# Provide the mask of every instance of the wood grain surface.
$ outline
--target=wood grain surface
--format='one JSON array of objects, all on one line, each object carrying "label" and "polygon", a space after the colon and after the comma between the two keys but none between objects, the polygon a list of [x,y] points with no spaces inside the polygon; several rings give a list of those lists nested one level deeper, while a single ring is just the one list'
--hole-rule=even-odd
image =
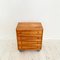
[{"label": "wood grain surface", "polygon": [[43,28],[41,23],[35,22],[21,22],[20,24],[19,22],[16,28],[17,39],[18,49],[19,50],[40,50],[42,46],[42,42],[43,34]]}]

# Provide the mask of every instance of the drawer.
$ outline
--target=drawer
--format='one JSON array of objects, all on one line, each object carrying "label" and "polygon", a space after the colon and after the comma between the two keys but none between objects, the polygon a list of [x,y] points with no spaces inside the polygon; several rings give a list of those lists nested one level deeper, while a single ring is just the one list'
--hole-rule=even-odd
[{"label": "drawer", "polygon": [[18,46],[25,47],[38,47],[42,45],[40,44],[34,44],[30,43],[32,44],[25,43],[27,44],[20,43],[22,44],[18,44]]},{"label": "drawer", "polygon": [[33,41],[35,42],[29,42],[21,41],[23,42],[19,41],[18,44],[27,45],[36,45],[37,44],[38,45],[42,43],[40,40],[40,42],[36,41],[37,42]]},{"label": "drawer", "polygon": [[17,36],[21,36],[25,37],[23,36],[27,37],[32,36],[30,37],[35,36],[35,37],[38,36],[43,36],[41,35],[26,35],[24,34],[20,35],[22,34],[17,34]]},{"label": "drawer", "polygon": [[32,41],[30,42],[35,41],[42,41],[42,37],[18,37],[18,41]]},{"label": "drawer", "polygon": [[18,47],[18,50],[23,50],[21,51],[26,50],[40,50],[42,48],[40,47],[21,47],[23,48]]},{"label": "drawer", "polygon": [[41,49],[42,45],[37,46],[39,45],[33,46],[25,46],[21,45],[23,46],[20,45],[18,48],[21,50],[33,50],[31,49],[36,50],[37,50]]},{"label": "drawer", "polygon": [[42,42],[42,40],[40,39],[35,39],[31,40],[18,40],[18,42],[20,41],[24,42],[22,41],[27,42]]},{"label": "drawer", "polygon": [[27,39],[41,39],[42,36],[41,35],[39,36],[18,36],[19,39],[24,39],[22,40]]},{"label": "drawer", "polygon": [[28,35],[30,36],[31,35],[42,35],[42,31],[19,31],[16,33],[23,36]]}]

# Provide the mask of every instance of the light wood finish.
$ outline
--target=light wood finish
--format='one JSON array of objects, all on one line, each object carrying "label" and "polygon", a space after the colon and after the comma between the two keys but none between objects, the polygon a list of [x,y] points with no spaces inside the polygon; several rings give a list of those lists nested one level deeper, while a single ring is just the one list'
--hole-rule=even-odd
[{"label": "light wood finish", "polygon": [[22,23],[19,22],[16,29],[17,39],[18,50],[40,50],[42,47],[42,42],[43,32],[43,28],[41,23],[37,22],[20,22]]}]

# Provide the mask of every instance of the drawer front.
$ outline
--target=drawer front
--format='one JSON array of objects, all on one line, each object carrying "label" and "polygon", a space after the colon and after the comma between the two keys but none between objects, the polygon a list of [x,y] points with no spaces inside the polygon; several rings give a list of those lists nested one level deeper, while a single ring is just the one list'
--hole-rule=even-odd
[{"label": "drawer front", "polygon": [[41,49],[42,45],[41,44],[37,44],[33,45],[29,44],[31,45],[19,45],[18,48],[21,49],[26,50],[26,49],[28,50],[33,49],[37,49],[35,50]]},{"label": "drawer front", "polygon": [[42,42],[42,40],[40,39],[34,39],[36,40],[32,39],[34,40],[18,40],[19,43],[19,41],[26,42]]},{"label": "drawer front", "polygon": [[23,48],[19,47],[18,46],[18,50],[40,50],[41,49],[40,45],[39,47],[21,47]]},{"label": "drawer front", "polygon": [[19,46],[24,48],[25,47],[32,48],[30,47],[34,48],[38,47],[36,48],[41,47],[42,43],[40,42],[19,42],[18,45]]},{"label": "drawer front", "polygon": [[41,39],[42,36],[41,35],[39,36],[27,36],[29,37],[23,36],[18,36],[18,38],[23,40],[26,39],[31,39],[29,40],[33,39],[31,40],[36,39]]},{"label": "drawer front", "polygon": [[25,47],[40,47],[41,46],[41,42],[40,44],[36,43],[29,43],[25,42],[27,43],[19,43],[18,46]]},{"label": "drawer front", "polygon": [[32,41],[30,42],[35,41],[42,41],[42,37],[17,37],[18,39],[18,41],[30,41],[28,42]]},{"label": "drawer front", "polygon": [[38,45],[42,43],[41,41],[39,42],[37,41],[31,42],[19,41],[18,44],[27,45],[36,45],[37,44]]},{"label": "drawer front", "polygon": [[37,36],[41,37],[43,35],[28,35],[22,34],[24,35],[18,34],[17,35],[17,36],[21,36],[25,37],[23,36],[27,37],[31,36],[30,37],[34,36],[37,37]]},{"label": "drawer front", "polygon": [[18,31],[17,34],[21,35],[19,36],[24,36],[29,35],[27,36],[36,35],[42,35],[42,31]]}]

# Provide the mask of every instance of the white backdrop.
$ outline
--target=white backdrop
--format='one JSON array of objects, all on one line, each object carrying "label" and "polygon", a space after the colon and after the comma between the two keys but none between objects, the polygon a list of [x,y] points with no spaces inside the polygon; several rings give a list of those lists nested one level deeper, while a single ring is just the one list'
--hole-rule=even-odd
[{"label": "white backdrop", "polygon": [[15,40],[16,38],[16,31],[15,33],[16,26],[18,21],[26,21],[24,22],[29,21],[35,21],[42,22],[44,29],[44,34],[43,39],[60,39],[60,25],[59,27],[60,23],[60,0],[0,0],[0,40],[5,40],[3,39],[8,40]]}]

